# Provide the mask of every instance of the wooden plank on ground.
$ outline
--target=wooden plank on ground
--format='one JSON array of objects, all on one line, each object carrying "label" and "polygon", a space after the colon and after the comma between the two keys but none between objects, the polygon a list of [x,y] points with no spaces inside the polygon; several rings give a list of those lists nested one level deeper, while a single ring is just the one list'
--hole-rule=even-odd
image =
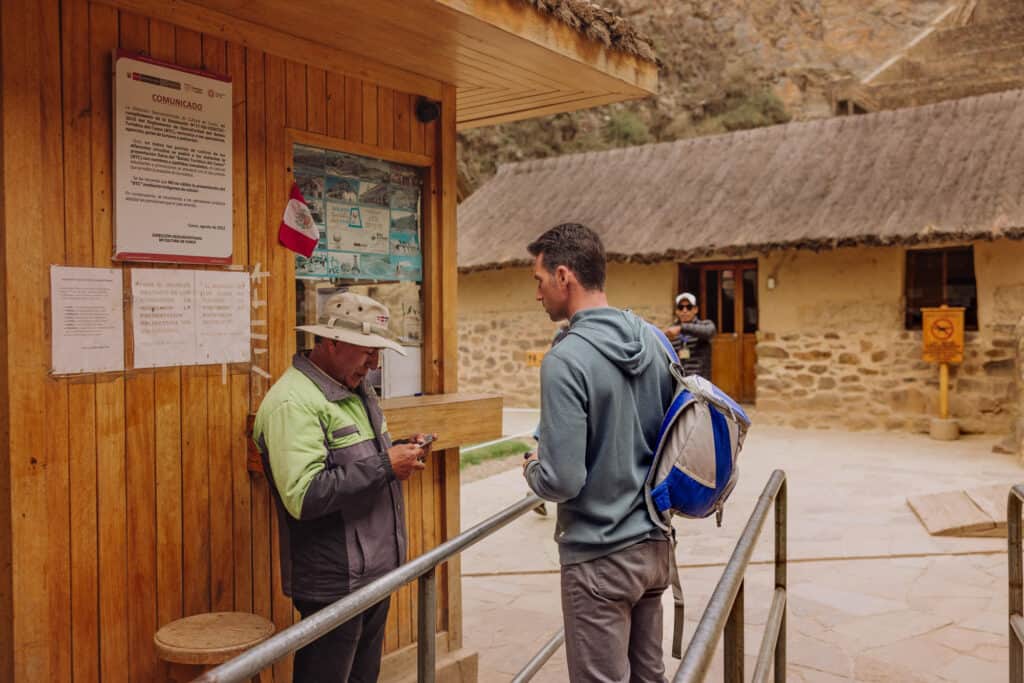
[{"label": "wooden plank on ground", "polygon": [[962,490],[908,497],[908,504],[931,535],[954,536],[991,530],[995,528],[995,523],[990,516],[983,511]]},{"label": "wooden plank on ground", "polygon": [[1005,529],[1007,522],[1007,501],[1009,492],[1012,485],[1008,483],[971,488],[964,491],[974,504],[993,520],[997,527]]}]

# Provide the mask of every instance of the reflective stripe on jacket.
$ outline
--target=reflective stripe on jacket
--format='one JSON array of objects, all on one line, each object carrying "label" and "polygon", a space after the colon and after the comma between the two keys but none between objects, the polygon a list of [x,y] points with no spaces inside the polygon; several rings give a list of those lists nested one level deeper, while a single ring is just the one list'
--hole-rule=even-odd
[{"label": "reflective stripe on jacket", "polygon": [[392,470],[387,452],[392,443],[376,395],[366,382],[354,391],[335,381],[301,354],[295,354],[293,364],[269,390],[257,413],[252,435],[262,455],[278,509],[283,592],[297,600],[332,602],[399,566],[405,559],[406,543],[402,489]]}]

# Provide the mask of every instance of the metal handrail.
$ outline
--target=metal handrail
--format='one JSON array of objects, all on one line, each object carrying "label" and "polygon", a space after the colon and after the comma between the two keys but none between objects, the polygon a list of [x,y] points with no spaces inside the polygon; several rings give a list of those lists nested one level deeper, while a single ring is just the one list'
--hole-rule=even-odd
[{"label": "metal handrail", "polygon": [[275,662],[318,638],[385,599],[406,584],[418,579],[419,590],[418,617],[417,680],[421,683],[434,683],[436,674],[436,567],[472,545],[489,536],[543,502],[537,495],[530,495],[358,590],[278,633],[261,643],[196,678],[193,683],[242,683]]},{"label": "metal handrail", "polygon": [[526,683],[531,680],[537,674],[550,658],[561,646],[564,642],[565,638],[564,628],[558,631],[536,654],[512,680],[511,683]]},{"label": "metal handrail", "polygon": [[1022,555],[1022,503],[1024,503],[1024,484],[1016,484],[1009,490],[1007,505],[1007,517],[1009,624],[1009,683],[1024,683],[1024,559]]},{"label": "metal handrail", "polygon": [[742,683],[744,676],[744,576],[770,507],[775,504],[775,587],[771,606],[754,673],[753,683],[767,681],[770,672],[774,671],[774,683],[784,683],[786,675],[786,642],[787,560],[786,539],[787,495],[786,474],[776,469],[770,477],[755,506],[704,612],[672,683],[700,683],[705,678],[723,630],[725,634],[725,667],[724,680],[728,683]]}]

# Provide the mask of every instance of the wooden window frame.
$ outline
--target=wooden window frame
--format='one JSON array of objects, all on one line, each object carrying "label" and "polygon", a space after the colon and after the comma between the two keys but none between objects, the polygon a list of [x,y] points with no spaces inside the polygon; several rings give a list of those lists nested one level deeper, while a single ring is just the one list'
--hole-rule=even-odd
[{"label": "wooden window frame", "polygon": [[[977,278],[974,257],[973,245],[923,249],[910,249],[906,251],[904,262],[905,271],[903,324],[906,331],[921,330],[921,324],[911,324],[908,317],[912,309],[910,298],[910,294],[917,280],[917,273],[911,266],[912,254],[941,254],[941,303],[946,304],[949,300],[948,289],[948,254],[955,252],[965,252],[969,254],[972,266],[971,273],[973,279],[974,291],[973,322],[970,315],[965,315],[965,329],[969,331],[977,331],[980,326],[978,311]],[[915,307],[920,311],[920,306]]]}]

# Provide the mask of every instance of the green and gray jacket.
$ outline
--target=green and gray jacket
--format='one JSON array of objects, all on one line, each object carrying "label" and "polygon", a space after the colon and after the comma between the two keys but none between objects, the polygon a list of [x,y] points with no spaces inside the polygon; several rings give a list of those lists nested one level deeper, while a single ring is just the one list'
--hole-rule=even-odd
[{"label": "green and gray jacket", "polygon": [[253,434],[274,492],[278,510],[283,592],[296,600],[331,603],[400,565],[405,560],[406,546],[402,489],[393,472],[387,452],[392,443],[376,395],[367,383],[353,391],[333,379],[302,355],[296,354],[292,365],[267,393],[256,415]]}]

